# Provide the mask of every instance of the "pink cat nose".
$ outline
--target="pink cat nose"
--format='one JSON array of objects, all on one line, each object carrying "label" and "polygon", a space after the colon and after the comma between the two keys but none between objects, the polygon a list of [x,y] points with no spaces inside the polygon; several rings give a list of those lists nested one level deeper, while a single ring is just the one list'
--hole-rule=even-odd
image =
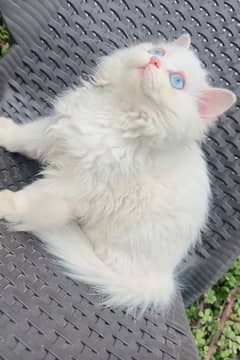
[{"label": "pink cat nose", "polygon": [[153,56],[150,58],[149,64],[153,65],[158,68],[159,68],[161,67],[161,63],[159,59],[157,58],[159,57]]}]

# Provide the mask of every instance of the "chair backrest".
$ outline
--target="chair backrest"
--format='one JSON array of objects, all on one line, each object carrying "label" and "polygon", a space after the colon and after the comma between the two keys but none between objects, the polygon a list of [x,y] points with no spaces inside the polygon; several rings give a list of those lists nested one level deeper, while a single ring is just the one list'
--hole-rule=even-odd
[{"label": "chair backrest", "polygon": [[[113,49],[137,41],[162,38],[172,39],[186,30],[192,35],[192,47],[198,52],[204,64],[210,72],[213,83],[219,86],[227,86],[239,94],[240,76],[240,43],[238,30],[240,5],[239,0],[226,1],[188,0],[184,1],[152,0],[137,1],[123,0],[117,2],[112,0],[104,1],[66,0],[50,1],[10,0],[0,0],[0,4],[17,43],[6,58],[1,62],[0,73],[6,79],[7,89],[2,104],[2,110],[17,121],[26,121],[49,112],[51,99],[71,84],[77,83],[79,75],[84,76],[90,72],[98,56],[108,53]],[[195,256],[188,261],[193,268],[185,270],[182,277],[185,285],[183,292],[185,302],[190,303],[211,283],[215,281],[225,271],[240,252],[239,236],[240,226],[240,214],[239,203],[240,195],[239,176],[240,172],[239,103],[220,119],[216,128],[212,130],[204,146],[208,161],[212,180],[213,200],[208,229],[203,235],[203,243],[197,249]]]},{"label": "chair backrest", "polygon": [[[113,49],[136,41],[162,38],[170,40],[187,30],[192,36],[193,46],[211,73],[214,84],[228,86],[239,94],[240,70],[240,46],[238,32],[240,5],[239,1],[201,0],[145,0],[141,1],[133,0],[0,0],[0,8],[15,39],[16,43],[0,63],[0,80],[1,112],[18,121],[28,121],[51,111],[51,99],[67,87],[78,82],[79,75],[85,76],[91,69],[99,55],[107,53]],[[154,319],[149,313],[137,325],[121,311],[99,310],[93,303],[98,300],[89,295],[89,288],[85,285],[76,284],[62,275],[50,256],[36,246],[35,242],[28,236],[19,234],[12,237],[1,228],[4,255],[1,259],[1,270],[9,281],[5,287],[15,285],[9,298],[0,299],[2,309],[7,315],[15,308],[14,316],[19,326],[8,320],[8,331],[12,325],[23,341],[20,345],[9,344],[9,347],[26,346],[30,339],[35,358],[58,359],[79,358],[79,338],[82,345],[82,359],[152,359],[169,359],[194,360],[197,356],[191,342],[180,298],[176,301],[174,310],[169,313],[166,321],[160,316]],[[239,199],[240,195],[239,179],[240,167],[239,155],[240,143],[239,104],[225,116],[221,117],[217,127],[209,135],[205,147],[212,179],[214,197],[208,230],[203,235],[203,243],[187,261],[193,267],[184,271],[183,278],[186,285],[182,293],[187,304],[194,299],[227,268],[240,251],[239,239],[240,219]],[[36,166],[20,157],[4,153],[0,158],[1,187],[21,187],[36,171]],[[44,355],[39,339],[53,352]],[[23,304],[30,304],[26,309]],[[26,347],[26,358],[29,351]]]},{"label": "chair backrest", "polygon": [[[0,306],[0,325],[2,330],[0,340],[0,357],[27,359],[115,360],[170,359],[193,360],[198,358],[189,327],[187,323],[182,300],[180,294],[167,315],[161,315],[148,313],[137,321],[120,310],[107,309],[99,307],[99,299],[88,286],[72,281],[61,272],[56,262],[31,235],[19,233],[14,234],[8,233],[1,222],[0,227],[0,285],[1,289]],[[111,18],[110,3],[75,0],[0,0],[0,8],[16,42],[0,63],[0,80],[1,112],[18,121],[27,121],[51,111],[50,103],[52,98],[65,88],[78,80],[78,76],[89,71],[98,54],[127,43],[123,36],[106,31],[103,19],[105,24],[117,21]],[[14,190],[31,181],[38,168],[36,164],[18,155],[10,154],[0,149],[0,189],[8,187]],[[120,1],[119,5],[113,4],[113,14],[118,15],[118,6],[127,6]]]}]

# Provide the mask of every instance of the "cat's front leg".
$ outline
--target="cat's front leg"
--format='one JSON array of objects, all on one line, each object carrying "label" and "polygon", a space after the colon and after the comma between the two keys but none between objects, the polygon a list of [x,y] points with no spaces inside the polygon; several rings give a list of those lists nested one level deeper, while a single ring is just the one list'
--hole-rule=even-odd
[{"label": "cat's front leg", "polygon": [[8,190],[4,190],[0,192],[0,218],[2,218],[10,222],[15,223],[18,221],[18,216],[15,205],[14,196],[14,192]]},{"label": "cat's front leg", "polygon": [[66,198],[63,191],[56,186],[52,187],[44,180],[40,180],[17,192],[14,192],[7,190],[0,191],[0,217],[13,224],[19,230],[36,232],[48,229],[55,229],[71,220],[73,216],[72,204]]},{"label": "cat's front leg", "polygon": [[48,128],[54,121],[49,118],[43,118],[30,123],[19,125],[9,118],[0,117],[0,146],[11,152],[18,152],[23,154],[31,158],[39,160],[44,162],[45,158],[46,158],[49,151],[49,138],[45,135]]}]

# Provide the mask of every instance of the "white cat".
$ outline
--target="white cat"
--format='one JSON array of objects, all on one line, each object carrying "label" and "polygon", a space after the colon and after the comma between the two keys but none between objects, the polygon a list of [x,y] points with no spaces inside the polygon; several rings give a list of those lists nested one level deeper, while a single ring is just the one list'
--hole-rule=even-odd
[{"label": "white cat", "polygon": [[101,60],[97,67],[94,80],[64,94],[56,102],[53,114],[38,121],[20,126],[5,118],[0,118],[0,145],[13,152],[19,152],[41,161],[46,165],[42,178],[18,192],[0,191],[0,216],[13,224],[18,230],[31,231],[45,241],[49,249],[62,258],[73,277],[96,286],[97,290],[106,295],[106,304],[113,306],[123,306],[133,311],[139,305],[144,311],[148,306],[163,310],[174,297],[176,286],[176,267],[196,241],[207,219],[210,191],[207,169],[200,143],[213,120],[235,103],[235,95],[229,90],[210,87],[204,70],[195,54],[190,49],[190,36],[184,35],[174,42],[157,44],[146,43],[117,51]]}]

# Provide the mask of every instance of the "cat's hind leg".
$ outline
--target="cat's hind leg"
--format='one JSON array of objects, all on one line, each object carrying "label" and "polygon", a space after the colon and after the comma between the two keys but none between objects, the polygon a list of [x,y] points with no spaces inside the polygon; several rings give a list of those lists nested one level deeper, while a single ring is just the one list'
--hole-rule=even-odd
[{"label": "cat's hind leg", "polygon": [[9,118],[0,117],[0,146],[11,152],[17,152],[27,156],[28,157],[39,160],[42,162],[45,162],[49,151],[50,141],[49,137],[47,135],[47,130],[52,123],[53,125],[53,120],[50,118],[43,118],[30,123],[19,125]]},{"label": "cat's hind leg", "polygon": [[37,233],[38,231],[55,229],[71,221],[73,217],[73,212],[71,202],[68,202],[64,190],[44,179],[40,179],[22,190],[15,192],[7,190],[0,191],[0,217],[13,224],[17,230],[26,231],[30,231]]}]

